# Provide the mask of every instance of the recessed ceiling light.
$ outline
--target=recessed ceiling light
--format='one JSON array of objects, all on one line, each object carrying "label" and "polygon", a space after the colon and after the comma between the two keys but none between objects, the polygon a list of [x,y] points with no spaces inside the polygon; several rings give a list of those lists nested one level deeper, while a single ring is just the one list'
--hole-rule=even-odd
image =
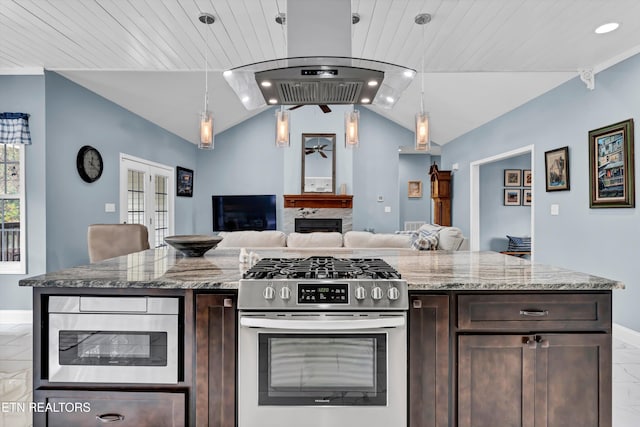
[{"label": "recessed ceiling light", "polygon": [[395,101],[393,97],[388,96],[386,99],[389,103],[393,103]]},{"label": "recessed ceiling light", "polygon": [[370,101],[370,99],[368,98],[362,98],[361,101],[363,103],[369,103]]},{"label": "recessed ceiling light", "polygon": [[231,75],[232,73],[232,71],[231,70],[227,70],[223,72],[223,76],[227,77]]},{"label": "recessed ceiling light", "polygon": [[277,99],[273,98],[272,98],[267,101],[271,104],[275,104],[277,103]]},{"label": "recessed ceiling light", "polygon": [[272,83],[268,81],[265,81],[261,82],[261,84],[263,87],[271,87]]},{"label": "recessed ceiling light", "polygon": [[596,28],[595,31],[596,34],[603,34],[611,32],[617,29],[619,29],[618,28],[620,24],[616,22],[611,22],[602,25]]},{"label": "recessed ceiling light", "polygon": [[415,74],[416,73],[412,70],[405,70],[404,72],[404,76],[408,78],[412,78]]},{"label": "recessed ceiling light", "polygon": [[368,82],[368,85],[371,86],[377,86],[378,84],[378,82],[374,80],[372,80]]},{"label": "recessed ceiling light", "polygon": [[245,96],[242,98],[242,102],[245,103],[249,101],[250,99],[250,97],[249,96]]}]

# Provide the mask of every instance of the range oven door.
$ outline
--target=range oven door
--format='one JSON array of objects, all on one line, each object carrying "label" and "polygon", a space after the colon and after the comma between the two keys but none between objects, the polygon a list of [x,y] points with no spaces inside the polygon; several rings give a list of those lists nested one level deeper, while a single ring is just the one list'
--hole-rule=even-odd
[{"label": "range oven door", "polygon": [[238,372],[239,376],[238,395],[239,427],[257,426],[300,426],[300,417],[304,417],[304,425],[309,427],[330,425],[334,427],[364,425],[369,427],[403,425],[406,418],[406,332],[404,313],[361,313],[311,313],[242,313],[240,317]]}]

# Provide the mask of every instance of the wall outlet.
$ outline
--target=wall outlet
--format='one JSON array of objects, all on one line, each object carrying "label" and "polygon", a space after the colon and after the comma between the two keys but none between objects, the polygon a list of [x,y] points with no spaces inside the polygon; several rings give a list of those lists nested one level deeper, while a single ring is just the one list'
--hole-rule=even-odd
[{"label": "wall outlet", "polygon": [[386,213],[390,213],[391,211],[391,206],[385,206],[384,208],[384,212]]},{"label": "wall outlet", "polygon": [[550,208],[550,214],[554,216],[560,215],[559,214],[559,205],[557,204],[552,204]]},{"label": "wall outlet", "polygon": [[110,213],[116,212],[116,204],[114,203],[105,203],[105,212]]}]

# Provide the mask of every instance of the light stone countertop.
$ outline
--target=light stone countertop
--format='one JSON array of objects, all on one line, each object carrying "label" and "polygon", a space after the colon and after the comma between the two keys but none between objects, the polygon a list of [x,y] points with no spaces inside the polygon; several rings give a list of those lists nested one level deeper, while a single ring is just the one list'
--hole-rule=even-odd
[{"label": "light stone countertop", "polygon": [[[478,252],[460,251],[456,252],[432,251],[362,249],[352,250],[346,248],[321,250],[317,249],[300,250],[283,248],[269,249],[258,248],[254,251],[262,258],[271,257],[304,257],[319,255],[353,258],[382,258],[401,273],[402,278],[408,282],[410,290],[498,290],[507,291],[530,290],[600,290],[625,289],[621,282],[552,266],[531,263],[526,260],[493,252]],[[217,289],[237,289],[242,273],[248,266],[238,262],[239,249],[212,249],[203,257],[191,258],[183,257],[170,248],[149,250],[92,264],[70,268],[20,280],[20,286],[43,287],[114,288]]]}]

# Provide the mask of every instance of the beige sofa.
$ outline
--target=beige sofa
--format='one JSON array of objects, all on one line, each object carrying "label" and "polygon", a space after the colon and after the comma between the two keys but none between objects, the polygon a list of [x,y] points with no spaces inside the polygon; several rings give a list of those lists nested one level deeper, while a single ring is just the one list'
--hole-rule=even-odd
[{"label": "beige sofa", "polygon": [[[234,232],[219,232],[223,239],[216,248],[279,248],[283,247],[305,249],[311,248],[334,249],[341,248],[354,249],[365,248],[396,249],[412,249],[412,234],[382,233],[378,234],[365,231],[349,231],[343,234],[335,232],[291,233],[287,234],[281,231],[236,231]],[[454,251],[459,250],[468,250],[468,242],[458,227],[444,227],[438,233],[438,250]]]}]

